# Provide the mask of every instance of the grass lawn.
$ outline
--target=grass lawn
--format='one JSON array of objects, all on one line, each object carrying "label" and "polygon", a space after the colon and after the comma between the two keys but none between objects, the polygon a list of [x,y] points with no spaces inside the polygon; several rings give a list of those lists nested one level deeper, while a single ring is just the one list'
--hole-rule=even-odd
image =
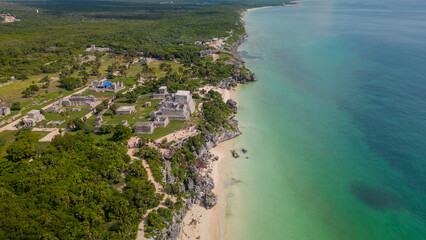
[{"label": "grass lawn", "polygon": [[127,73],[128,71],[128,76],[135,76],[139,73],[141,73],[142,69],[142,64],[140,63],[136,63],[132,65],[128,68]]},{"label": "grass lawn", "polygon": [[108,98],[109,99],[116,95],[118,93],[110,92],[99,92],[89,91],[85,91],[79,95],[84,96],[92,95],[97,98],[104,99]]},{"label": "grass lawn", "polygon": [[[103,116],[103,123],[110,125],[116,125],[120,124],[123,120],[127,120],[129,125],[132,126],[139,121],[149,121],[145,119],[148,117],[151,112],[156,110],[155,106],[162,100],[159,99],[151,100],[148,96],[144,98],[140,99],[135,103],[128,103],[126,98],[120,98],[115,100],[115,103],[118,107],[123,106],[135,106],[137,112],[129,115],[114,115],[111,110],[107,110]],[[143,107],[144,103],[148,101],[152,103],[151,107]]]},{"label": "grass lawn", "polygon": [[[52,92],[50,92],[47,94],[36,96],[32,98],[25,98],[21,104],[21,106],[22,110],[20,118],[21,117],[25,116],[28,111],[35,109],[41,109],[42,107],[54,102],[65,96],[66,96],[72,93],[74,91],[70,91],[63,89]],[[17,114],[18,114],[19,111],[12,111],[11,114],[3,118],[2,119],[2,120],[6,120],[11,117]],[[32,104],[34,101],[39,102],[43,102],[43,104],[38,105],[34,105]]]},{"label": "grass lawn", "polygon": [[121,64],[123,63],[111,55],[110,54],[106,54],[101,60],[101,65],[99,69],[99,72],[102,74],[107,70],[108,66],[115,62],[119,62],[119,64]]},{"label": "grass lawn", "polygon": [[96,142],[101,141],[99,140],[103,139],[107,140],[112,141],[112,139],[113,133],[103,134],[102,134],[91,132],[90,135],[91,136],[95,139]]},{"label": "grass lawn", "polygon": [[158,128],[155,128],[153,133],[151,134],[137,134],[137,136],[146,137],[144,138],[158,139],[169,134],[175,132],[173,131],[179,130],[185,127],[188,123],[183,121],[171,120],[167,126],[163,128],[162,127]]},{"label": "grass lawn", "polygon": [[66,121],[59,126],[63,128],[67,126],[67,122],[76,118],[81,118],[90,112],[89,110],[82,110],[80,111],[68,111],[61,113],[63,114],[57,113],[45,113],[44,115],[46,118],[46,120],[41,123],[46,123],[52,120],[52,121],[57,120],[64,120]]},{"label": "grass lawn", "polygon": [[124,77],[117,77],[113,79],[109,79],[106,81],[113,82],[123,82],[124,86],[128,88],[131,87],[139,81],[135,80],[137,79],[133,77],[127,77],[127,79]]}]

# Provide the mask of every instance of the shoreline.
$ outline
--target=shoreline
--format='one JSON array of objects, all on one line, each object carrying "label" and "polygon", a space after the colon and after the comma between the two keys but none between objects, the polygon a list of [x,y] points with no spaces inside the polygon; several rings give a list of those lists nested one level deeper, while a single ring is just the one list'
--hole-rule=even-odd
[{"label": "shoreline", "polygon": [[[259,7],[246,9],[241,15],[241,19],[243,23],[244,22],[243,19],[246,13],[251,12],[257,10],[271,8],[276,6],[265,6],[263,7]],[[279,6],[278,4],[277,6]]]},{"label": "shoreline", "polygon": [[[230,162],[226,160],[232,159],[232,155],[231,151],[234,147],[236,139],[234,138],[220,143],[215,147],[210,149],[210,153],[218,157],[218,161],[212,161],[204,172],[211,172],[211,176],[215,185],[212,191],[218,198],[218,204],[211,209],[207,209],[197,204],[193,205],[192,209],[188,210],[182,224],[182,229],[178,238],[179,240],[200,239],[229,239],[230,230],[226,221],[226,217],[229,213],[228,199],[231,194],[229,188],[237,182],[231,175],[227,166]],[[224,101],[231,99],[239,104],[238,94],[240,83],[237,87],[230,89],[226,89],[210,86],[204,87],[207,91],[211,89],[219,92],[222,96]],[[244,63],[238,52],[238,48],[248,35],[245,33],[240,36],[239,41],[233,44],[233,54],[235,58]],[[246,13],[253,11],[275,7],[276,6],[263,6],[265,7],[250,8],[241,13],[240,21],[244,24],[244,17]]]},{"label": "shoreline", "polygon": [[[197,204],[193,205],[192,209],[188,211],[183,221],[182,229],[178,238],[180,240],[197,239],[226,239],[229,234],[229,230],[227,225],[224,220],[226,216],[226,211],[228,207],[227,197],[229,193],[229,188],[232,184],[233,178],[227,173],[226,160],[232,158],[231,150],[233,149],[235,142],[235,138],[219,143],[215,148],[210,149],[210,153],[218,157],[218,160],[210,162],[209,166],[203,171],[204,173],[211,172],[211,176],[215,185],[213,192],[218,198],[218,204],[211,209],[207,209]],[[217,91],[219,90],[225,101],[231,99],[238,102],[238,87],[230,90],[226,89],[213,89]]]},{"label": "shoreline", "polygon": [[[215,185],[213,192],[218,198],[218,204],[209,210],[196,204],[187,212],[182,224],[182,229],[178,238],[179,240],[200,239],[228,239],[230,231],[226,222],[226,218],[229,209],[227,197],[231,195],[229,187],[236,183],[234,178],[229,173],[229,169],[225,166],[229,163],[228,159],[232,159],[231,151],[234,147],[236,138],[220,143],[209,151],[220,159],[211,162],[205,171],[210,171]],[[212,89],[221,93],[224,101],[231,99],[239,104],[238,98],[239,84],[233,89],[223,89],[216,87],[208,86],[206,90]],[[243,62],[238,52],[238,48],[248,35],[245,33],[240,36],[239,41],[233,44],[233,54],[236,59]],[[241,13],[240,19],[244,26],[244,17],[246,13],[257,10],[271,8],[275,6],[263,6],[265,7],[250,8]]]}]

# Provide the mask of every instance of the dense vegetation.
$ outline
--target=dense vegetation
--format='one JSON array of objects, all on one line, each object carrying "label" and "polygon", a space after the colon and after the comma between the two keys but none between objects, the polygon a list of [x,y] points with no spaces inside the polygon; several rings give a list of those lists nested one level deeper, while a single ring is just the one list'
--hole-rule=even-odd
[{"label": "dense vegetation", "polygon": [[[200,61],[199,56],[200,47],[194,46],[194,42],[199,40],[206,41],[214,37],[223,37],[227,35],[229,30],[242,31],[242,25],[237,21],[239,7],[231,4],[225,7],[214,5],[197,6],[186,4],[159,4],[133,3],[106,1],[102,2],[102,7],[97,6],[97,1],[76,2],[72,1],[51,2],[47,4],[42,1],[27,1],[21,5],[0,3],[0,9],[6,9],[23,20],[13,24],[4,24],[0,26],[0,71],[1,81],[8,81],[13,75],[18,79],[24,79],[29,75],[59,72],[76,66],[74,56],[82,54],[84,49],[92,44],[112,48],[115,53],[124,53],[129,57],[141,55],[155,57],[161,59],[179,59],[185,63],[196,63]],[[40,13],[35,13],[38,8]]]},{"label": "dense vegetation", "polygon": [[[3,239],[134,239],[143,213],[148,209],[157,206],[162,196],[155,193],[155,187],[147,179],[147,174],[140,161],[131,162],[124,147],[118,144],[111,143],[101,146],[95,146],[92,138],[82,134],[55,137],[50,146],[43,150],[39,157],[34,156],[32,149],[30,154],[10,157],[12,161],[4,160],[0,162],[1,169],[0,180],[0,234]],[[113,185],[121,181],[121,174],[124,170],[128,172],[125,181],[126,185],[122,192],[116,189]],[[18,141],[30,141],[29,133],[23,133]],[[29,164],[26,160],[31,154],[35,160]]]},{"label": "dense vegetation", "polygon": [[203,108],[203,113],[207,123],[211,125],[214,128],[225,127],[229,127],[228,118],[232,113],[232,112],[228,105],[223,101],[221,94],[211,89],[208,93],[209,99],[203,103],[202,110]]}]

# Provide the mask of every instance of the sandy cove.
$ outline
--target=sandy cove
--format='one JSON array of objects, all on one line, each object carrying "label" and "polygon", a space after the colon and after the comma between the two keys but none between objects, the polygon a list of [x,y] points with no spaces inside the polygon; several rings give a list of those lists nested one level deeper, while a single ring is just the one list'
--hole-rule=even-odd
[{"label": "sandy cove", "polygon": [[[226,239],[229,233],[228,227],[225,220],[228,206],[228,201],[229,187],[233,181],[233,178],[229,175],[227,167],[226,160],[231,158],[231,150],[233,149],[235,139],[231,139],[221,143],[209,151],[213,154],[219,157],[218,161],[212,161],[208,167],[202,172],[212,171],[211,175],[215,183],[215,187],[212,191],[218,196],[218,202],[216,206],[209,210],[206,209],[198,205],[194,204],[192,209],[187,214],[184,220],[182,230],[178,239],[180,240],[197,239]],[[217,89],[218,88],[208,86],[204,88],[208,90],[212,89],[221,93],[225,102],[229,99],[236,101],[238,100],[237,90]]]},{"label": "sandy cove", "polygon": [[274,6],[263,6],[265,7],[252,8],[248,9],[241,14],[241,21],[244,22],[243,19],[245,14],[249,12],[262,9],[271,8]]}]

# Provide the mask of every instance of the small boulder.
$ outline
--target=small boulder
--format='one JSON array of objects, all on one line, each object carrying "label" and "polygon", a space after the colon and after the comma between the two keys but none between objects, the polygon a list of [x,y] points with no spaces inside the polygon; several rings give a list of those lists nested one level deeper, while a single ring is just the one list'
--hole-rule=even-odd
[{"label": "small boulder", "polygon": [[232,150],[232,155],[234,158],[238,158],[239,157],[238,153],[234,150]]},{"label": "small boulder", "polygon": [[228,107],[232,110],[234,114],[237,114],[237,102],[232,100],[233,99],[228,99],[226,103]]},{"label": "small boulder", "polygon": [[211,209],[212,208],[217,204],[218,200],[217,196],[212,192],[210,191],[206,193],[205,193],[202,199],[203,206],[207,209]]}]

